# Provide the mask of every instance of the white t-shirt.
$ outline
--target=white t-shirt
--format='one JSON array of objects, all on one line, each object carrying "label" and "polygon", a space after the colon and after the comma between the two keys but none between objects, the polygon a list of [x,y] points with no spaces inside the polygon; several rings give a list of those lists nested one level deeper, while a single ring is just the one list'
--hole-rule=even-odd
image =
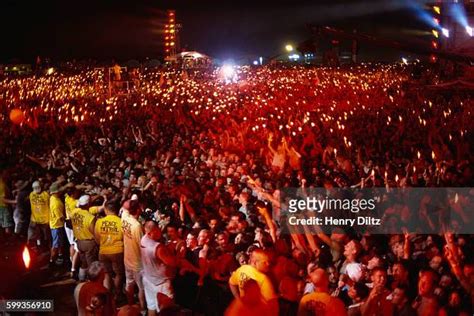
[{"label": "white t-shirt", "polygon": [[140,247],[140,242],[143,235],[143,231],[141,225],[137,219],[130,215],[128,211],[124,209],[122,213],[122,225],[124,244],[124,263],[126,268],[137,272],[141,271],[142,267]]}]

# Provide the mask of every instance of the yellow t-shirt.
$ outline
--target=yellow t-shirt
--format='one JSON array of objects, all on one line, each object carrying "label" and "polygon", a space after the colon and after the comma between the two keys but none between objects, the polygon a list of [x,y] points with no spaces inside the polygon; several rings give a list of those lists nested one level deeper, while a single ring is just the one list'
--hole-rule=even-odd
[{"label": "yellow t-shirt", "polygon": [[78,200],[74,198],[67,194],[65,196],[65,203],[66,219],[71,219],[72,213],[77,206],[77,202]]},{"label": "yellow t-shirt", "polygon": [[49,207],[50,199],[48,192],[44,191],[39,194],[35,193],[36,192],[31,192],[29,196],[31,207],[31,222],[42,224],[49,224],[49,215],[50,211]]},{"label": "yellow t-shirt", "polygon": [[87,240],[94,239],[94,236],[90,229],[89,229],[93,223],[96,218],[86,210],[81,209],[76,207],[73,212],[71,217],[73,228],[73,232],[75,237],[79,240]]},{"label": "yellow t-shirt", "polygon": [[100,207],[96,206],[93,206],[89,208],[89,213],[90,213],[95,216],[96,215],[99,213]]},{"label": "yellow t-shirt", "polygon": [[95,234],[97,239],[99,239],[99,254],[113,254],[122,253],[124,250],[123,237],[122,226],[120,217],[113,215],[108,215],[103,218],[98,219],[95,225]]},{"label": "yellow t-shirt", "polygon": [[269,301],[276,298],[276,295],[274,291],[273,286],[269,278],[263,273],[259,271],[251,265],[243,265],[233,272],[228,282],[232,285],[236,285],[239,287],[240,295],[243,296],[244,292],[243,288],[246,281],[252,279],[256,281],[259,285],[262,296],[265,301]]},{"label": "yellow t-shirt", "polygon": [[298,310],[298,316],[310,316],[314,315],[333,316],[346,316],[347,312],[343,302],[339,299],[331,296],[327,293],[321,292],[315,292],[303,296],[300,302]]},{"label": "yellow t-shirt", "polygon": [[56,229],[60,228],[64,226],[64,205],[60,198],[56,197],[54,195],[50,197],[50,217],[49,222],[51,230],[52,229]]},{"label": "yellow t-shirt", "polygon": [[6,196],[6,186],[3,180],[0,177],[0,207],[1,207],[5,208],[7,205],[3,200]]}]

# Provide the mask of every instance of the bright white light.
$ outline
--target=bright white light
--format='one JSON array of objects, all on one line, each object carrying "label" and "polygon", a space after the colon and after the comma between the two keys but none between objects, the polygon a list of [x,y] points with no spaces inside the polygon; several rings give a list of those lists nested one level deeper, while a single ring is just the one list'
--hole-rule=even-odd
[{"label": "bright white light", "polygon": [[235,70],[234,70],[233,66],[229,65],[224,65],[222,68],[222,70],[224,77],[229,78],[230,78],[235,74]]},{"label": "bright white light", "polygon": [[289,55],[289,59],[292,60],[297,60],[301,57],[297,54],[291,54],[293,55]]},{"label": "bright white light", "polygon": [[223,65],[220,71],[222,77],[226,84],[234,83],[238,81],[236,70],[234,66],[229,64],[224,64],[226,65]]},{"label": "bright white light", "polygon": [[473,35],[473,28],[471,26],[467,26],[465,27],[466,31],[471,38]]},{"label": "bright white light", "polygon": [[257,65],[255,66],[259,65],[259,62],[256,60],[254,60],[253,63],[253,65]]},{"label": "bright white light", "polygon": [[260,65],[263,65],[263,57],[259,57],[259,61]]},{"label": "bright white light", "polygon": [[443,36],[444,34],[444,36],[449,38],[450,34],[449,30],[445,28],[443,28],[441,29]]},{"label": "bright white light", "polygon": [[47,74],[49,75],[53,74],[54,70],[54,68],[50,68],[47,70]]},{"label": "bright white light", "polygon": [[408,64],[408,62],[407,58],[402,58],[402,62],[406,65]]}]

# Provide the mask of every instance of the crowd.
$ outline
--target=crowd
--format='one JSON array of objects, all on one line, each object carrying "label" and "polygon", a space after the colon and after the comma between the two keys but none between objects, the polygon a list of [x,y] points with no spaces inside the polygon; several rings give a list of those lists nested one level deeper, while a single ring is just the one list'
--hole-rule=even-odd
[{"label": "crowd", "polygon": [[[85,70],[77,74],[56,73],[22,78],[4,78],[0,83],[0,123],[3,136],[0,140],[0,224],[4,238],[25,238],[33,249],[50,252],[51,270],[59,263],[70,264],[72,277],[80,281],[74,293],[79,315],[149,314],[174,315],[185,310],[200,315],[464,315],[472,315],[474,276],[471,235],[438,230],[436,212],[427,212],[421,204],[416,210],[400,204],[390,210],[393,218],[403,224],[415,219],[430,222],[431,234],[418,234],[408,231],[390,235],[359,234],[352,231],[286,234],[280,218],[285,209],[283,193],[285,188],[342,187],[364,188],[379,187],[472,187],[473,101],[470,94],[459,91],[433,92],[412,79],[407,65],[364,64],[350,68],[250,67],[236,68],[235,82],[227,83],[218,70],[180,71],[170,69],[139,72],[133,90],[126,95],[108,95],[101,70]],[[474,189],[448,202],[455,218],[466,227],[473,227],[470,217],[474,204]],[[21,126],[7,120],[10,109],[19,108],[27,115]]]}]

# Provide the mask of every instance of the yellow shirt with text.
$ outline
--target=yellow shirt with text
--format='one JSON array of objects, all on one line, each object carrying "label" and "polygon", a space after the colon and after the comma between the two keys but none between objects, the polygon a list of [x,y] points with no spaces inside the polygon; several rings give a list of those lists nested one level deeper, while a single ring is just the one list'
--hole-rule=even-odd
[{"label": "yellow shirt with text", "polygon": [[90,228],[96,218],[87,210],[79,209],[81,208],[77,208],[73,210],[71,218],[73,229],[74,236],[79,240],[90,240],[95,238]]},{"label": "yellow shirt with text", "polygon": [[50,211],[49,207],[50,199],[49,193],[43,190],[40,194],[34,193],[36,192],[31,192],[29,196],[31,208],[31,222],[41,224],[49,224],[49,217]]},{"label": "yellow shirt with text", "polygon": [[115,215],[108,215],[103,218],[98,219],[95,225],[95,234],[99,244],[99,254],[112,254],[123,253],[124,250],[123,237],[121,218]]}]

